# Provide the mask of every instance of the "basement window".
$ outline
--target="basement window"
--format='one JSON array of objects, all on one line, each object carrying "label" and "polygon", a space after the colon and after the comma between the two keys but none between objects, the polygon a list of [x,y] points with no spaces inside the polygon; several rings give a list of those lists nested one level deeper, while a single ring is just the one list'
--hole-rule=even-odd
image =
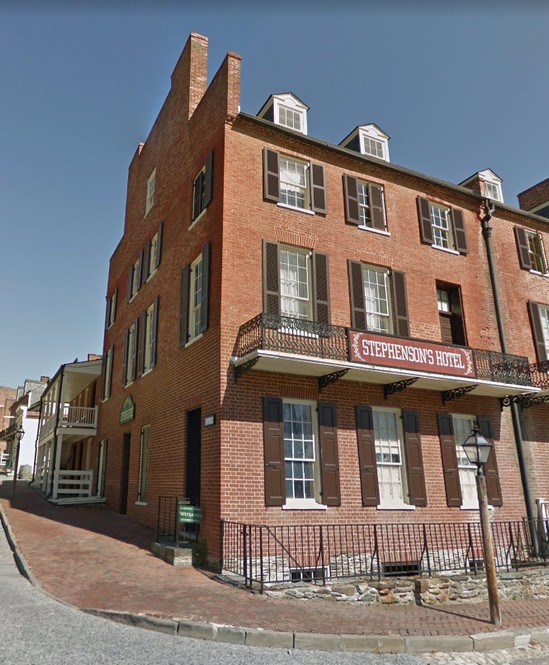
[{"label": "basement window", "polygon": [[386,563],[382,564],[382,570],[385,577],[393,577],[401,576],[403,577],[421,575],[421,570],[419,561],[415,562],[400,562]]},{"label": "basement window", "polygon": [[290,568],[291,582],[312,582],[310,583],[322,582],[328,577],[327,570],[324,568]]}]

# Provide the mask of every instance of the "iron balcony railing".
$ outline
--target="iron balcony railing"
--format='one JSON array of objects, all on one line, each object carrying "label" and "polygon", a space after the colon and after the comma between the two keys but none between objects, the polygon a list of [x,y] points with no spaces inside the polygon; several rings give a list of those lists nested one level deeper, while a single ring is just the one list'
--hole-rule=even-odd
[{"label": "iron balcony railing", "polygon": [[530,369],[532,378],[533,385],[543,390],[549,390],[549,361],[544,361],[530,365]]},{"label": "iron balcony railing", "polygon": [[[240,327],[235,348],[235,356],[240,359],[255,351],[263,350],[274,351],[334,360],[350,361],[349,328],[265,313],[261,313]],[[473,356],[476,378],[482,380],[506,384],[525,386],[532,386],[531,367],[527,357],[476,349],[471,349]],[[415,339],[411,341],[424,342],[427,341]],[[433,345],[438,343],[429,341]]]},{"label": "iron balcony railing", "polygon": [[[267,526],[224,521],[222,525],[222,567],[225,572],[239,576],[247,587],[257,587],[262,591],[268,585],[307,581],[324,584],[332,580],[350,578],[379,579],[390,576],[431,575],[440,573],[453,574],[475,574],[484,570],[481,527],[479,523],[370,524]],[[549,520],[537,520],[533,523],[518,521],[495,522],[491,524],[496,565],[499,570],[510,570],[528,566],[548,564],[547,538],[549,531]],[[537,536],[538,551],[534,554],[533,531]]]}]

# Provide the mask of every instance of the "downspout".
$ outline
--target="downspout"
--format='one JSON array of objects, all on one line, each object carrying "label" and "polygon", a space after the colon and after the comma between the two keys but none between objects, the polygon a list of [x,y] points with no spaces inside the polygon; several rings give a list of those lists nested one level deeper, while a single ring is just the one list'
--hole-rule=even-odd
[{"label": "downspout", "polygon": [[41,398],[40,403],[40,407],[39,412],[37,432],[35,440],[35,445],[34,456],[32,477],[29,483],[31,486],[35,481],[37,459],[41,429],[42,417],[43,403]]},{"label": "downspout", "polygon": [[[56,412],[56,422],[54,430],[54,446],[53,450],[52,461],[54,466],[55,467],[55,462],[57,455],[57,449],[58,445],[57,441],[57,437],[59,421],[59,412],[62,394],[63,382],[65,365],[62,365],[60,369],[61,374],[60,381]],[[53,468],[53,473],[52,471],[48,497],[51,497],[53,490],[55,472],[55,468]]]},{"label": "downspout", "polygon": [[[501,349],[504,354],[508,354],[496,272],[491,241],[492,228],[490,222],[496,206],[491,199],[484,199],[484,213],[481,208],[482,235],[485,241],[491,285],[494,303],[497,325]],[[523,489],[526,511],[535,552],[538,551],[537,535],[534,522],[536,516],[533,506],[525,456],[524,444],[518,406],[515,402],[511,401],[510,407],[522,485]]]}]

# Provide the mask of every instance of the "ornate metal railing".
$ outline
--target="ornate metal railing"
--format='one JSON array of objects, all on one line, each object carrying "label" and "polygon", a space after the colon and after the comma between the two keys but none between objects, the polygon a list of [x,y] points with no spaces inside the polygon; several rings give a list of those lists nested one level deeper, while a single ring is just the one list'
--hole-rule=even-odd
[{"label": "ornate metal railing", "polygon": [[[274,351],[344,361],[350,361],[349,338],[349,328],[271,314],[261,313],[240,327],[234,355],[239,359],[258,350]],[[532,367],[526,357],[476,349],[472,349],[477,379],[506,384],[525,386],[532,386]],[[549,375],[546,367],[543,377],[549,382]],[[422,342],[427,340],[412,340]]]},{"label": "ornate metal railing", "polygon": [[[479,523],[462,523],[306,525],[266,526],[224,521],[222,525],[223,548],[222,569],[239,576],[247,587],[258,586],[262,592],[267,584],[308,581],[323,584],[330,580],[348,578],[378,579],[389,576],[445,573],[451,574],[483,572],[484,567],[481,528]],[[532,524],[525,520],[495,522],[491,524],[497,569],[507,571],[533,565],[546,565],[548,556],[547,543],[549,520],[537,520]],[[532,539],[532,530],[538,535],[539,551],[535,554]]]},{"label": "ornate metal railing", "polygon": [[549,361],[545,361],[529,365],[532,378],[532,382],[534,386],[541,388],[543,390],[549,389]]}]

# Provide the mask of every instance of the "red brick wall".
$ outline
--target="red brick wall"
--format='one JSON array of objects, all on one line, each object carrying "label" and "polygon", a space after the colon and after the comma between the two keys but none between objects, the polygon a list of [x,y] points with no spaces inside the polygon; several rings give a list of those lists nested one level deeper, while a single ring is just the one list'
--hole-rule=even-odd
[{"label": "red brick wall", "polygon": [[548,201],[549,201],[549,179],[546,179],[526,190],[518,195],[519,207],[524,210],[530,210]]}]

